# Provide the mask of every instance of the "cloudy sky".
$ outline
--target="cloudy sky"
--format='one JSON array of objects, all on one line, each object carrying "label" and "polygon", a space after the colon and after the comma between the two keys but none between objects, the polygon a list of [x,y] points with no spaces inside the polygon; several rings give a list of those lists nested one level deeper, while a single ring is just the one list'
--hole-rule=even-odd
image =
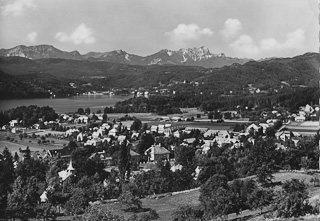
[{"label": "cloudy sky", "polygon": [[318,50],[318,0],[0,0],[0,48],[11,48],[17,45],[27,45],[50,44],[62,50],[69,51],[77,50],[82,54],[92,51],[103,52],[121,49],[129,53],[143,56],[152,54],[162,49],[177,50],[181,48],[197,47],[204,46],[209,48],[212,53],[224,53],[228,56],[253,58],[257,59],[267,57],[289,57]]}]

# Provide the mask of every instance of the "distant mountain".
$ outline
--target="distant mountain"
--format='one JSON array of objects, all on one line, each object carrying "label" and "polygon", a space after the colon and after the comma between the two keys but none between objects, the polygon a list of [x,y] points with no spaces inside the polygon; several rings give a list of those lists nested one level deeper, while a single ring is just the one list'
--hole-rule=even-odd
[{"label": "distant mountain", "polygon": [[175,51],[164,49],[154,54],[144,57],[128,53],[122,50],[118,50],[109,52],[92,52],[82,55],[77,51],[69,52],[62,51],[50,45],[26,46],[21,45],[10,49],[0,49],[0,56],[8,57],[15,56],[24,57],[30,59],[56,58],[76,60],[87,60],[106,61],[116,63],[135,65],[177,65],[200,66],[208,68],[217,68],[236,63],[243,64],[252,60],[245,59],[226,57],[223,53],[219,54],[212,54],[207,47],[182,49]]},{"label": "distant mountain", "polygon": [[15,47],[11,49],[0,49],[0,56],[8,57],[15,56],[23,57],[31,59],[55,58],[70,59],[82,59],[82,58],[81,54],[77,51],[68,52],[62,51],[52,46],[48,45],[29,46],[29,47],[22,45]]},{"label": "distant mountain", "polygon": [[[147,87],[151,88],[161,85],[171,85],[173,90],[177,90],[181,87],[188,86],[180,82],[198,82],[199,86],[195,88],[200,91],[209,91],[215,94],[224,94],[229,91],[240,94],[248,88],[248,84],[263,91],[270,91],[282,89],[294,90],[301,87],[317,87],[320,79],[318,69],[320,64],[319,53],[308,53],[290,58],[278,58],[262,61],[251,61],[242,65],[238,64],[231,65],[220,68],[206,68],[199,66],[175,65],[134,65],[110,62],[100,60],[103,56],[108,57],[108,54],[103,53],[99,54],[91,53],[87,59],[82,60],[54,58],[38,59],[33,60],[22,57],[0,57],[0,98],[25,97],[39,97],[48,94],[49,90],[54,92],[58,96],[66,96],[77,93],[81,93],[90,90],[102,91],[111,88],[130,88]],[[163,50],[157,56],[144,58],[144,62],[148,63],[157,57],[164,56],[166,52],[171,58],[178,60],[181,54]],[[191,59],[195,52],[188,56],[188,51],[181,51],[185,57],[189,56],[189,59],[199,60],[203,60],[205,56],[211,56],[207,53],[199,53]],[[122,51],[112,51],[125,61],[126,53]],[[131,60],[140,58],[132,56],[127,57]],[[71,82],[76,88],[69,86]]]},{"label": "distant mountain", "polygon": [[243,64],[251,60],[248,59],[243,59],[227,57],[222,53],[220,54],[212,54],[207,47],[201,47],[199,48],[195,48],[181,49],[177,51],[173,51],[165,49],[160,51],[157,53],[146,57],[145,59],[147,64],[177,64],[181,65],[200,66],[210,68],[215,68],[233,64],[234,63]]}]

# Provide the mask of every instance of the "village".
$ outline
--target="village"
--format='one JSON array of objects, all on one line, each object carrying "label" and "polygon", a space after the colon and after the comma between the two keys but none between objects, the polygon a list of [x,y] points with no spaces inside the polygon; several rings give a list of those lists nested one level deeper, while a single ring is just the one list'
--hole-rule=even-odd
[{"label": "village", "polygon": [[[94,166],[90,169],[90,174],[103,173],[110,174],[106,176],[101,184],[106,189],[125,183],[137,182],[144,174],[159,170],[159,163],[164,166],[174,174],[178,171],[184,171],[185,176],[190,177],[189,184],[174,188],[170,191],[183,190],[196,187],[198,182],[203,182],[202,163],[194,159],[201,159],[216,149],[227,150],[233,152],[243,152],[249,144],[254,146],[258,141],[273,139],[274,151],[281,152],[292,151],[292,148],[301,148],[305,141],[315,136],[318,128],[318,121],[304,121],[318,114],[320,108],[307,105],[294,114],[288,114],[288,112],[268,111],[261,112],[261,122],[251,122],[247,119],[241,118],[236,111],[225,111],[219,114],[223,118],[215,119],[210,112],[205,113],[196,109],[182,109],[183,114],[178,114],[163,116],[148,114],[121,114],[89,113],[88,109],[82,114],[77,113],[59,114],[56,120],[42,122],[40,118],[38,123],[28,127],[21,127],[19,120],[11,120],[8,125],[2,127],[0,144],[2,148],[7,148],[11,151],[14,161],[14,167],[19,169],[19,164],[23,164],[24,160],[32,158],[37,161],[42,161],[51,164],[63,162],[52,176],[56,176],[60,184],[69,183],[72,177],[77,176],[76,180],[82,179],[85,173],[78,173],[80,162],[88,161],[102,165],[99,171],[95,171]],[[306,156],[300,159],[298,164],[289,162],[281,167],[282,171],[306,170],[315,172],[314,162]],[[54,185],[47,183],[39,197],[38,201],[45,204],[50,201],[48,195],[52,190]],[[111,200],[118,197],[112,189],[111,194],[98,195],[104,200]],[[163,194],[166,190],[150,190],[143,194]],[[124,157],[128,164],[125,169],[121,168],[122,153],[126,153]],[[115,180],[111,180],[110,175],[118,173]],[[90,200],[98,200],[92,196]]]},{"label": "village", "polygon": [[[264,137],[272,129],[275,137],[277,141],[276,144],[279,148],[286,148],[284,142],[291,139],[296,145],[302,135],[314,135],[317,129],[318,122],[310,121],[306,121],[306,118],[315,117],[319,111],[319,107],[312,108],[309,104],[304,107],[301,107],[297,114],[288,115],[286,112],[285,121],[283,115],[275,110],[268,113],[265,111],[261,113],[262,122],[254,122],[250,123],[248,119],[228,120],[227,119],[221,120],[230,123],[221,127],[217,119],[213,119],[200,112],[191,116],[190,114],[185,116],[179,115],[151,117],[142,121],[136,117],[131,117],[127,115],[119,115],[117,120],[114,113],[113,119],[105,118],[102,113],[97,114],[93,113],[81,115],[77,114],[61,114],[56,121],[40,122],[29,128],[19,127],[19,120],[11,120],[8,125],[2,126],[2,142],[7,142],[0,145],[10,145],[8,141],[19,147],[17,151],[11,151],[17,154],[22,161],[25,148],[30,148],[34,157],[41,159],[52,158],[58,156],[62,158],[70,158],[72,150],[66,151],[69,142],[71,141],[76,143],[78,147],[92,146],[101,149],[102,144],[106,143],[111,146],[120,144],[126,139],[130,145],[130,153],[137,163],[142,164],[137,168],[142,169],[149,163],[154,163],[162,158],[170,161],[174,169],[174,147],[181,145],[187,148],[197,143],[196,148],[205,154],[215,143],[220,147],[227,144],[229,148],[240,148],[243,144],[243,137],[247,137],[254,143],[254,135],[258,133]],[[137,146],[145,134],[151,134],[154,138],[154,142],[142,153],[136,153]],[[114,160],[104,151],[101,152],[97,151],[93,155],[99,155],[107,167],[115,166]],[[175,145],[163,146],[156,141],[160,138],[176,139]],[[294,127],[300,122],[299,130],[289,129]],[[194,131],[198,131],[197,136],[194,136]],[[147,115],[140,115],[144,117]]]}]

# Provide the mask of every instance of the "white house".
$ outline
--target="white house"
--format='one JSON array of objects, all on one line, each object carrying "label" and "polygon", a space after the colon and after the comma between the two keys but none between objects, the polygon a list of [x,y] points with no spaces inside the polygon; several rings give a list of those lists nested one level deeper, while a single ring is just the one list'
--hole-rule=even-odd
[{"label": "white house", "polygon": [[159,144],[160,145],[153,145],[145,151],[145,155],[147,155],[149,161],[156,161],[165,159],[169,160],[169,156],[170,152],[165,148],[163,147]]},{"label": "white house", "polygon": [[68,177],[72,175],[75,170],[72,165],[72,161],[71,159],[68,167],[67,170],[60,171],[58,174],[61,179],[61,181],[63,181],[67,179]]},{"label": "white house", "polygon": [[306,120],[306,117],[302,115],[299,115],[295,117],[295,121],[298,122],[302,122]]},{"label": "white house", "polygon": [[108,134],[110,136],[115,136],[113,137],[117,136],[118,132],[119,131],[115,128],[114,128],[110,130]]},{"label": "white house", "polygon": [[9,123],[10,127],[15,127],[18,123],[18,121],[16,120],[11,120]]}]

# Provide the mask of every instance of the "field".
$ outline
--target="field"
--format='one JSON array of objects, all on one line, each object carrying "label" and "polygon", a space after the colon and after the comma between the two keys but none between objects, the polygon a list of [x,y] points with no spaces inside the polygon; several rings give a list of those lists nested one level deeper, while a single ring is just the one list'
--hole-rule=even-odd
[{"label": "field", "polygon": [[[19,155],[19,148],[24,149],[27,147],[33,152],[40,151],[42,151],[50,149],[59,149],[68,144],[69,141],[57,138],[58,137],[53,137],[45,138],[51,142],[44,144],[43,143],[39,144],[38,143],[39,137],[48,133],[52,133],[52,131],[26,131],[29,137],[20,139],[18,135],[18,134],[9,133],[1,131],[0,134],[0,151],[1,153],[6,146],[11,152],[13,156],[16,151]],[[36,138],[30,138],[29,135],[34,132],[38,137]]]},{"label": "field", "polygon": [[[143,200],[142,198],[143,208],[148,209],[152,209],[156,210],[160,217],[159,221],[160,220],[169,220],[171,212],[177,208],[181,205],[193,205],[195,206],[200,204],[199,199],[200,194],[199,189],[192,189],[194,190],[185,191],[158,199],[144,198]],[[311,203],[320,197],[320,188],[316,188],[311,185],[310,180],[312,176],[307,174],[301,173],[293,173],[288,172],[284,173],[278,173],[274,174],[274,182],[283,182],[287,180],[296,179],[304,180],[309,186],[308,191],[309,189],[310,201]],[[264,220],[259,216],[260,210],[252,211],[243,211],[240,215],[232,214],[229,215],[229,219],[233,220],[242,217],[243,220]],[[122,215],[126,218],[130,217],[134,213],[130,212],[124,211],[120,204],[116,202],[116,203],[105,204],[104,206],[115,211],[117,213]],[[308,218],[310,219],[305,220],[320,220],[318,219]]]}]

